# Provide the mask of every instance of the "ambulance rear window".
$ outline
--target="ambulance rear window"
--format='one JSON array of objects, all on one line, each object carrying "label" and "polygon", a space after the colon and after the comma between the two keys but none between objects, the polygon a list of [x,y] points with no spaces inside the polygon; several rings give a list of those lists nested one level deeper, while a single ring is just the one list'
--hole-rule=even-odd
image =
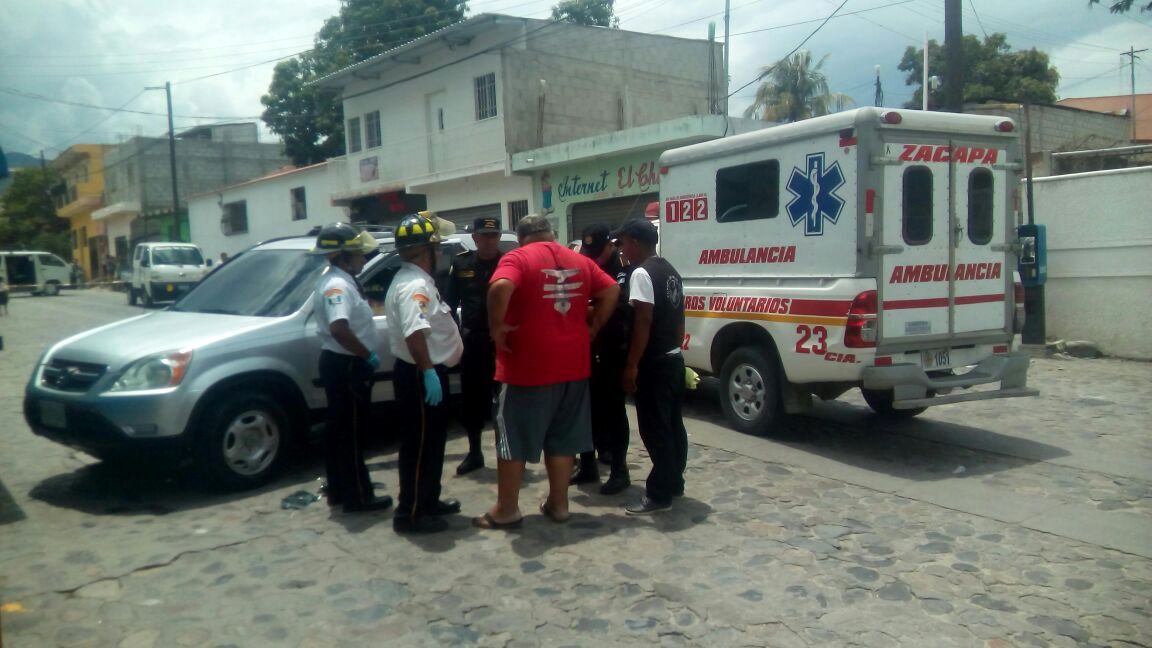
[{"label": "ambulance rear window", "polygon": [[906,169],[903,178],[903,207],[902,222],[903,240],[910,245],[924,245],[931,241],[933,233],[933,174],[929,168],[922,166],[914,166]]},{"label": "ambulance rear window", "polygon": [[968,186],[968,237],[972,244],[979,245],[985,245],[991,241],[993,233],[993,214],[994,180],[991,171],[984,169],[975,169],[969,177]]},{"label": "ambulance rear window", "polygon": [[716,175],[716,205],[717,221],[723,223],[775,218],[779,213],[779,163],[776,159],[720,169]]}]

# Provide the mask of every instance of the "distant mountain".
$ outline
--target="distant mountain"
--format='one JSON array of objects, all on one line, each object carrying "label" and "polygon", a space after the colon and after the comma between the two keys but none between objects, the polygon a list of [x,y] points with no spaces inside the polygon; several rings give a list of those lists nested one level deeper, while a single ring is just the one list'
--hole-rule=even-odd
[{"label": "distant mountain", "polygon": [[6,152],[3,154],[7,157],[8,167],[12,169],[38,166],[40,163],[39,158],[35,156],[17,152]]}]

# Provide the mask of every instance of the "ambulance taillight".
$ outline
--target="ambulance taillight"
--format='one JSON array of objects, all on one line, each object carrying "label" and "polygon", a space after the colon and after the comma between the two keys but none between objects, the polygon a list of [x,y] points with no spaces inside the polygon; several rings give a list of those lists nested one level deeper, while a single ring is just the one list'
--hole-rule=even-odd
[{"label": "ambulance taillight", "polygon": [[1022,283],[1017,280],[1014,284],[1014,333],[1022,333],[1024,327],[1026,315],[1025,310],[1025,291]]},{"label": "ambulance taillight", "polygon": [[877,293],[874,289],[858,294],[852,302],[849,310],[844,339],[845,346],[852,348],[868,348],[876,346],[877,334]]}]

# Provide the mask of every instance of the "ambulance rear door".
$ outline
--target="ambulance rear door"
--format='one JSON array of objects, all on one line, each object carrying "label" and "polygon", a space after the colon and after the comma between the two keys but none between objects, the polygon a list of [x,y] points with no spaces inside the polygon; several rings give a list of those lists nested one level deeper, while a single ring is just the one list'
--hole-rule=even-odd
[{"label": "ambulance rear door", "polygon": [[1007,266],[1008,206],[1011,174],[1001,162],[1007,157],[1006,139],[939,135],[913,131],[889,131],[885,147],[878,273],[879,348],[890,351],[919,350],[924,369],[950,367],[949,347],[1011,332],[1011,321],[1005,298],[1011,287],[1011,268]]}]

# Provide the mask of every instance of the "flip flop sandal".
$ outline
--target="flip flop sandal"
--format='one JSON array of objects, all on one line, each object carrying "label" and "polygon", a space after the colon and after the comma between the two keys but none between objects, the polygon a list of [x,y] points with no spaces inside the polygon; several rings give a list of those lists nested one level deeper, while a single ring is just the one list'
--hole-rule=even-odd
[{"label": "flip flop sandal", "polygon": [[570,517],[570,512],[562,514],[558,514],[548,507],[547,501],[541,502],[540,509],[539,509],[541,513],[555,523],[563,523],[569,521]]},{"label": "flip flop sandal", "polygon": [[523,521],[523,517],[513,520],[505,522],[500,522],[493,517],[488,511],[481,516],[472,518],[471,522],[472,526],[483,529],[514,529],[520,527]]}]

